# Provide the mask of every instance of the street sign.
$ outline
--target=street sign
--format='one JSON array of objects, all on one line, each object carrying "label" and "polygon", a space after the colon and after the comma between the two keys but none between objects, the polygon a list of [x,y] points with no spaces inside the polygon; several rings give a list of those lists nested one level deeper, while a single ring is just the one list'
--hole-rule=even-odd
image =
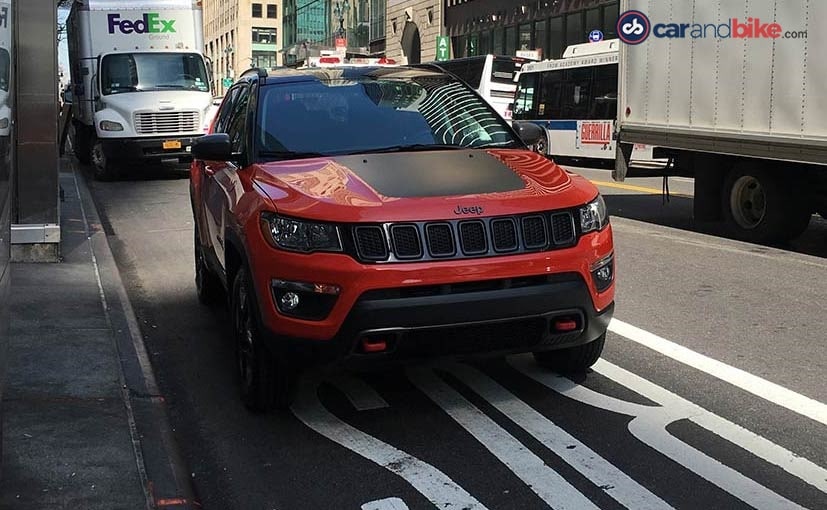
[{"label": "street sign", "polygon": [[233,82],[232,78],[226,78],[226,77],[222,79],[222,85],[224,88],[228,88],[232,86]]},{"label": "street sign", "polygon": [[589,36],[589,40],[590,42],[595,43],[603,41],[604,37],[604,35],[602,31],[598,30],[594,30],[590,32]]},{"label": "street sign", "polygon": [[437,36],[436,45],[436,61],[446,61],[450,59],[450,42],[448,36]]}]

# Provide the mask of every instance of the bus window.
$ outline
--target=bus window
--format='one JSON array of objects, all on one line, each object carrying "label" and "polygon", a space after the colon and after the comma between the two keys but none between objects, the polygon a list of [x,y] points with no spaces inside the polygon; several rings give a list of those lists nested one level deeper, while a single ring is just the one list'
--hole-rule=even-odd
[{"label": "bus window", "polygon": [[514,77],[524,63],[523,59],[495,57],[493,60],[491,81],[495,83],[509,84],[513,84]]},{"label": "bus window", "polygon": [[467,58],[437,63],[440,67],[453,74],[469,85],[472,89],[479,89],[485,65],[485,56],[477,58]]},{"label": "bus window", "polygon": [[561,114],[561,97],[564,81],[565,71],[553,71],[555,72],[542,73],[540,77],[540,82],[538,94],[538,101],[537,118],[542,119],[559,119]]},{"label": "bus window", "polygon": [[607,119],[616,120],[617,116],[617,99],[618,65],[616,64],[597,66],[594,71],[594,80],[592,105],[588,119]]},{"label": "bus window", "polygon": [[564,75],[564,83],[561,98],[560,113],[557,118],[564,119],[587,119],[590,110],[592,77],[593,68],[582,68],[568,69]]},{"label": "bus window", "polygon": [[531,73],[521,76],[518,86],[514,107],[513,117],[518,120],[537,116],[535,100],[536,96],[535,92],[539,76],[539,73]]}]

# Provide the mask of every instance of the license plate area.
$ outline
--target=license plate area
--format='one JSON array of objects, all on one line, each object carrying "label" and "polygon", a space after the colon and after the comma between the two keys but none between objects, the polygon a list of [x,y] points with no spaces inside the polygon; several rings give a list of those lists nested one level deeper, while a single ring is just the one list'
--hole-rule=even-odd
[{"label": "license plate area", "polygon": [[177,140],[166,140],[168,141],[163,141],[162,146],[164,150],[179,149],[181,149],[182,145],[181,141]]}]

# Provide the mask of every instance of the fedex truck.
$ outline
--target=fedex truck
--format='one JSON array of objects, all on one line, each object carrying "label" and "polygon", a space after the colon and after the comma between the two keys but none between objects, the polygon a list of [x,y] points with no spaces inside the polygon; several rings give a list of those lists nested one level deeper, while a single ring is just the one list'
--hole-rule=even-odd
[{"label": "fedex truck", "polygon": [[827,219],[827,65],[827,33],[821,25],[827,17],[827,3],[802,0],[710,0],[702,2],[666,2],[659,0],[622,0],[617,32],[621,42],[619,65],[618,138],[615,179],[625,179],[634,143],[656,146],[655,155],[671,160],[664,174],[694,177],[694,218],[705,221],[723,220],[735,237],[752,242],[789,241],[804,232],[816,212]]},{"label": "fedex truck", "polygon": [[67,21],[67,36],[71,73],[74,87],[73,122],[74,132],[73,143],[76,156],[80,161],[92,165],[96,178],[104,180],[116,177],[119,169],[126,165],[151,161],[175,160],[181,162],[190,161],[190,149],[194,139],[205,132],[214,113],[207,62],[201,53],[203,45],[201,2],[192,0],[137,0],[133,2],[110,0],[75,0]]}]

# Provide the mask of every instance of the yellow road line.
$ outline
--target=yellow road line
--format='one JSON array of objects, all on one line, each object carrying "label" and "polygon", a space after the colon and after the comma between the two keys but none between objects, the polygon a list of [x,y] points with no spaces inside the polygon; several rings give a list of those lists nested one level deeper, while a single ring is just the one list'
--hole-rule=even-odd
[{"label": "yellow road line", "polygon": [[[589,180],[595,185],[625,190],[630,191],[634,191],[658,195],[662,194],[662,189],[639,186],[632,185],[615,182]],[[689,194],[673,192],[670,191],[670,195],[691,198],[694,197]]]}]

